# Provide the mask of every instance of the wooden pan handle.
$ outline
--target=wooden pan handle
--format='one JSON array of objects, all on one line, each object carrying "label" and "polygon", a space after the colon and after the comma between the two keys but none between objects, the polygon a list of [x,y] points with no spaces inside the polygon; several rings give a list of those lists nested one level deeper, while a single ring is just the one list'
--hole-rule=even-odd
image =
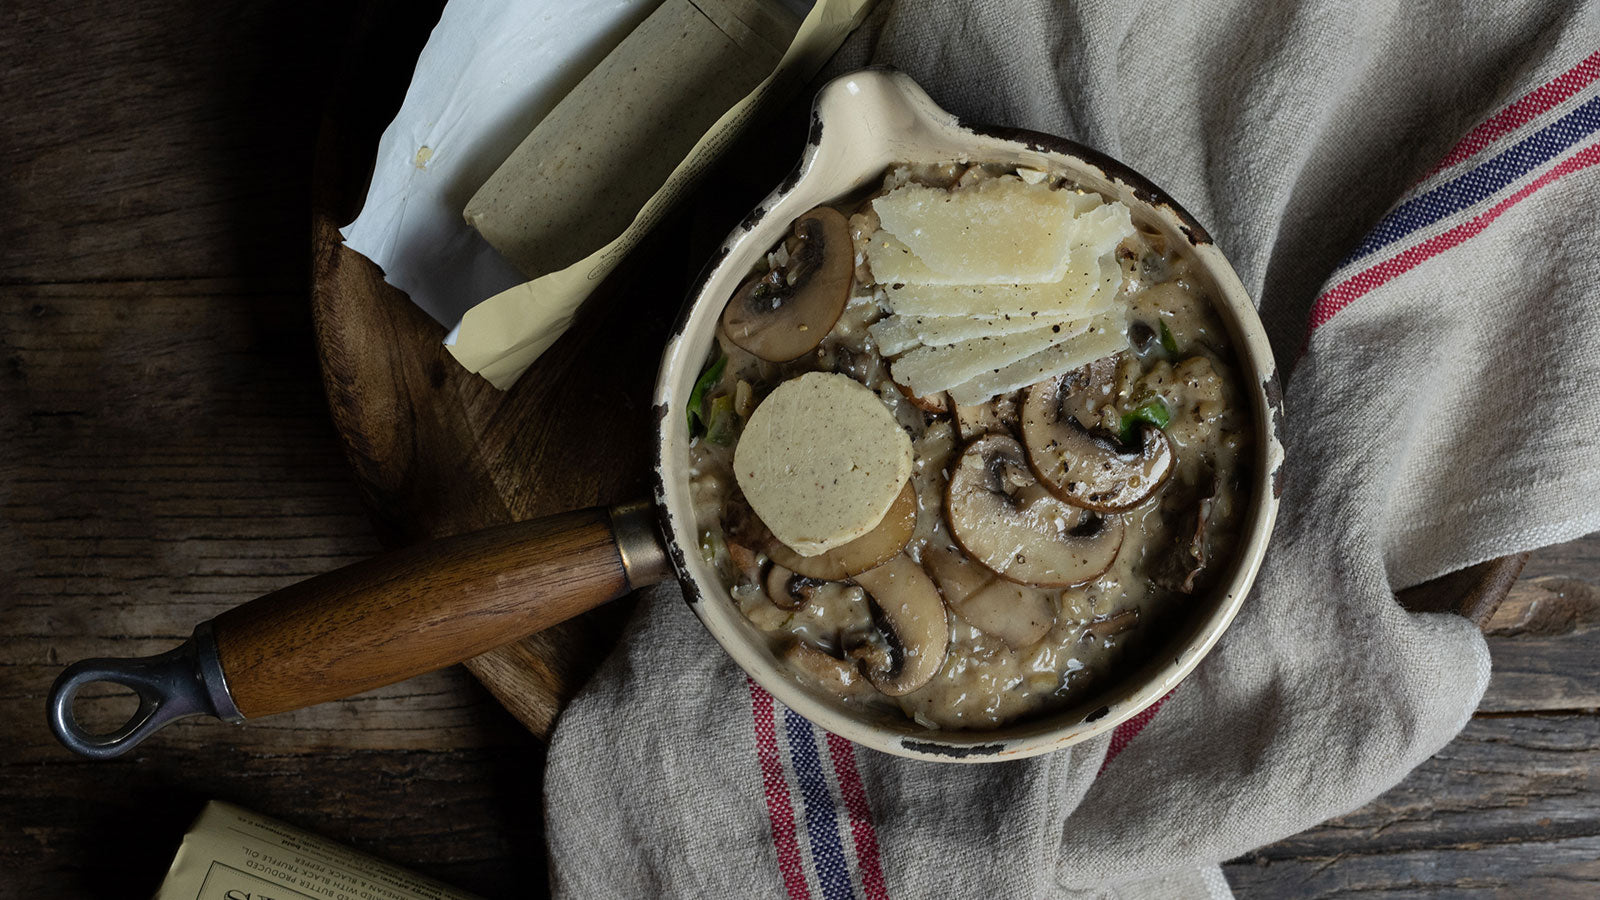
[{"label": "wooden pan handle", "polygon": [[[671,569],[655,528],[652,506],[642,503],[572,512],[440,540],[383,555],[291,586],[237,607],[200,626],[189,643],[160,656],[133,660],[87,660],[69,667],[57,681],[50,700],[51,722],[62,742],[79,753],[102,758],[121,754],[170,720],[186,715],[209,714],[234,721],[282,712],[346,697],[461,661],[556,624],[634,589],[666,579]],[[71,716],[72,697],[80,687],[100,680],[132,686],[142,700],[134,721],[111,735],[86,735]]]},{"label": "wooden pan handle", "polygon": [[1494,559],[1444,575],[1419,585],[1399,591],[1396,596],[1401,606],[1411,612],[1454,612],[1470,620],[1480,629],[1484,629],[1518,578],[1530,554],[1521,553]]}]

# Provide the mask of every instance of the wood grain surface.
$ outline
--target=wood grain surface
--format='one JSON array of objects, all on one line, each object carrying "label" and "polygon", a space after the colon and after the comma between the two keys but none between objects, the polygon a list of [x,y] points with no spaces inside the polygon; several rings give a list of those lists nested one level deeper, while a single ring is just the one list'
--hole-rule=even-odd
[{"label": "wood grain surface", "polygon": [[[44,692],[65,661],[92,655],[153,653],[173,646],[201,618],[419,536],[370,500],[371,476],[353,477],[311,338],[309,179],[321,110],[337,78],[360,80],[370,100],[350,118],[375,134],[396,107],[438,4],[390,4],[366,25],[391,39],[389,68],[347,69],[338,48],[363,12],[298,1],[268,4],[155,0],[139,5],[19,1],[0,30],[0,898],[42,899],[151,894],[190,819],[211,797],[246,805],[491,897],[539,896],[544,882],[539,786],[543,749],[473,678],[456,668],[244,727],[185,721],[131,756],[108,764],[76,759],[57,746],[43,722]],[[1496,668],[1481,710],[1459,738],[1374,804],[1230,863],[1225,870],[1241,897],[1331,897],[1383,892],[1394,897],[1591,897],[1600,889],[1600,793],[1592,782],[1600,751],[1600,535],[1534,553],[1487,632]],[[423,454],[388,483],[440,508],[439,534],[462,530],[445,511],[473,501],[506,522],[636,494],[639,457],[607,467],[592,459],[594,446],[637,447],[651,373],[630,372],[619,360],[651,360],[677,297],[655,303],[659,272],[635,272],[611,287],[620,304],[588,318],[553,352],[573,390],[491,415],[482,424],[544,449],[528,472],[493,475],[476,459],[427,462]],[[671,249],[706,237],[679,218],[651,240],[676,279],[698,267]],[[392,376],[470,391],[437,359]],[[492,476],[530,485],[517,509],[495,509]],[[126,698],[102,695],[83,700],[83,713],[110,721]],[[613,329],[625,309],[651,320],[636,333]],[[641,415],[602,421],[595,409],[634,404]],[[461,494],[425,465],[489,493]],[[455,424],[418,422],[415,434],[446,433]],[[617,337],[603,357],[592,352],[597,334]]]}]

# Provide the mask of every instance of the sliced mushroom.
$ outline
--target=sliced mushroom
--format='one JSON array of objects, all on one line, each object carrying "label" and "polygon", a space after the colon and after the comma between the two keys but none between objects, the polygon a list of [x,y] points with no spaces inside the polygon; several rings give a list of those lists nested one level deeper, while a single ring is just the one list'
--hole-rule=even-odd
[{"label": "sliced mushroom", "polygon": [[944,664],[949,644],[949,614],[937,587],[922,568],[908,556],[899,554],[885,564],[855,575],[855,582],[867,591],[872,601],[875,619],[887,645],[887,651],[870,643],[860,645],[850,653],[862,666],[869,680],[884,694],[900,697],[928,683]]},{"label": "sliced mushroom", "polygon": [[1041,587],[1064,587],[1086,583],[1110,569],[1121,546],[1126,527],[1120,516],[1099,516],[1058,500],[1043,488],[1029,468],[1022,445],[1007,435],[988,435],[967,446],[950,477],[945,507],[952,535],[968,556],[1009,581]]},{"label": "sliced mushroom", "polygon": [[786,610],[797,610],[814,600],[820,592],[832,585],[844,586],[840,583],[809,577],[794,572],[775,562],[770,567],[763,583],[768,597],[774,605]]},{"label": "sliced mushroom", "polygon": [[859,699],[875,695],[875,689],[862,674],[856,662],[838,658],[804,641],[796,640],[783,651],[780,658],[794,669],[809,676],[816,683],[836,694],[847,699]]},{"label": "sliced mushroom", "polygon": [[861,537],[816,556],[804,557],[774,538],[767,546],[767,553],[777,564],[809,578],[831,581],[840,581],[884,563],[902,550],[909,541],[915,528],[917,509],[916,494],[909,480],[878,525]]},{"label": "sliced mushroom", "polygon": [[1030,387],[1021,417],[1021,429],[1031,465],[1040,481],[1057,497],[1077,506],[1101,512],[1121,512],[1142,503],[1160,488],[1175,468],[1175,458],[1170,441],[1159,428],[1144,422],[1131,445],[1124,445],[1114,437],[1089,432],[1066,408],[1064,401],[1071,384],[1066,376],[1058,376]]},{"label": "sliced mushroom", "polygon": [[1061,404],[1061,415],[1076,417],[1080,423],[1092,429],[1114,427],[1111,419],[1115,418],[1114,402],[1119,388],[1118,375],[1122,354],[1114,354],[1061,375],[1061,388],[1059,393]]},{"label": "sliced mushroom", "polygon": [[960,618],[979,630],[997,637],[1015,650],[1036,644],[1050,629],[1056,620],[1056,606],[1050,592],[1016,584],[997,577],[989,570],[967,559],[955,548],[931,547],[923,552],[924,567],[937,583],[946,601]]},{"label": "sliced mushroom", "polygon": [[741,544],[748,548],[765,549],[774,539],[770,531],[749,506],[748,502],[735,483],[724,505],[721,523],[725,535],[730,544]]},{"label": "sliced mushroom", "polygon": [[730,559],[738,571],[754,580],[759,571],[760,566],[757,554],[746,546],[735,541],[729,540],[726,545]]},{"label": "sliced mushroom", "polygon": [[787,264],[747,280],[727,303],[721,321],[725,333],[736,345],[765,360],[779,362],[791,361],[813,350],[831,330],[845,307],[854,274],[854,251],[846,218],[831,207],[817,207],[798,218],[793,225]]},{"label": "sliced mushroom", "polygon": [[969,597],[977,593],[994,581],[996,577],[992,571],[971,561],[958,548],[930,545],[922,551],[922,560],[925,569],[934,580],[946,602],[953,608],[957,608]]},{"label": "sliced mushroom", "polygon": [[1020,391],[994,398],[982,404],[972,406],[956,405],[953,409],[958,432],[963,440],[972,440],[987,433],[1010,433],[1019,421]]},{"label": "sliced mushroom", "polygon": [[1184,593],[1193,593],[1196,587],[1196,581],[1205,569],[1208,563],[1206,532],[1209,517],[1214,504],[1212,498],[1208,498],[1201,503],[1196,515],[1196,526],[1188,549],[1189,557],[1195,561],[1181,587]]}]

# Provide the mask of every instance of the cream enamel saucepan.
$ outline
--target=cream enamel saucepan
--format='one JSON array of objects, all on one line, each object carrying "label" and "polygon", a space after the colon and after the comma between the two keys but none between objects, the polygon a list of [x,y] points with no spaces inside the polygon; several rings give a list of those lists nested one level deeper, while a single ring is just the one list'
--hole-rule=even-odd
[{"label": "cream enamel saucepan", "polygon": [[[858,743],[890,753],[929,760],[977,762],[1036,755],[1106,732],[1165,695],[1196,666],[1234,618],[1259,567],[1276,512],[1274,477],[1282,462],[1277,377],[1263,329],[1236,274],[1197,223],[1144,178],[1082,146],[1034,132],[967,126],[936,106],[910,78],[888,70],[863,70],[831,81],[816,99],[810,137],[799,166],[725,242],[702,276],[664,353],[655,392],[656,456],[654,502],[589,509],[491,529],[388,554],[318,577],[245,604],[198,626],[187,643],[147,659],[87,659],[64,670],[48,700],[51,726],[64,745],[88,757],[109,758],[125,752],[171,720],[196,714],[241,721],[342,698],[464,660],[676,574],[692,609],[716,639],[756,682],[812,722]],[[932,731],[899,717],[866,711],[808,689],[780,666],[763,635],[737,610],[719,577],[700,555],[690,499],[685,403],[713,347],[720,312],[743,278],[802,213],[875,183],[894,162],[927,163],[972,160],[1049,170],[1130,206],[1136,217],[1191,253],[1217,287],[1219,311],[1233,336],[1254,421],[1255,453],[1239,551],[1214,590],[1191,606],[1188,620],[1163,651],[1080,707],[990,731]],[[84,684],[107,681],[131,688],[141,700],[133,719],[112,734],[89,734],[73,718],[73,698]]]}]

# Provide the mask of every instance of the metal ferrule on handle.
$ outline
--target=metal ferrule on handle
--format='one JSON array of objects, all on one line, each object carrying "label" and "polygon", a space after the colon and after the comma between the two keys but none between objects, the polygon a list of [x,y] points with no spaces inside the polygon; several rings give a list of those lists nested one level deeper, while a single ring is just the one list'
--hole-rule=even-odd
[{"label": "metal ferrule on handle", "polygon": [[[56,737],[68,748],[90,758],[105,759],[119,756],[168,723],[189,716],[208,715],[236,723],[243,719],[231,698],[219,659],[210,620],[197,626],[189,640],[166,653],[139,658],[81,660],[63,671],[52,687],[49,703],[49,722]],[[139,706],[129,721],[115,732],[93,735],[78,725],[72,705],[80,689],[94,682],[107,682],[130,688],[139,696]]]}]

